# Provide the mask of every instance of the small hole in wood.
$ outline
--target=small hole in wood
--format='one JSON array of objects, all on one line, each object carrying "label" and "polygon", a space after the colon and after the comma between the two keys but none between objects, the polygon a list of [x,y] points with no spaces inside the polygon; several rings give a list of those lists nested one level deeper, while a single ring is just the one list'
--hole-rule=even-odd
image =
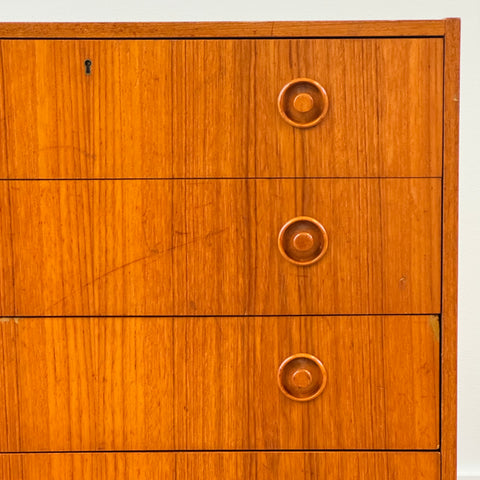
[{"label": "small hole in wood", "polygon": [[92,63],[91,60],[87,59],[84,63],[85,67],[85,72],[87,75],[91,74],[91,67]]}]

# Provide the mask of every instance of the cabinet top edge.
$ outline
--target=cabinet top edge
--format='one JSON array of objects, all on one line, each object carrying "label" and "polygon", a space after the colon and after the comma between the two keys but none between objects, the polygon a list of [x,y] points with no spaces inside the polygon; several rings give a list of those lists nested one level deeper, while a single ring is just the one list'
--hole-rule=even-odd
[{"label": "cabinet top edge", "polygon": [[117,38],[121,39],[150,38],[272,38],[290,37],[294,38],[323,37],[373,37],[444,36],[448,19],[438,20],[365,21],[280,21],[258,22],[167,22],[161,23],[151,22],[59,23],[44,23],[14,22],[0,23],[0,39],[13,38],[36,39]]}]

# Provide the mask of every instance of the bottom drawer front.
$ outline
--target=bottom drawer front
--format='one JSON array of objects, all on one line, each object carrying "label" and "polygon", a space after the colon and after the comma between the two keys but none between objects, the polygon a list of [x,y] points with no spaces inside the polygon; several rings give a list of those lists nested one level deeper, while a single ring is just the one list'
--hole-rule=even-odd
[{"label": "bottom drawer front", "polygon": [[[196,450],[411,449],[434,450],[438,447],[439,392],[439,353],[437,316],[339,316],[335,317],[129,318],[25,318],[0,323],[0,399],[6,403],[0,410],[0,451],[9,452],[89,450]],[[278,371],[285,359],[299,353],[313,355],[322,361],[325,373],[305,357],[289,365],[280,385]],[[294,401],[281,391],[281,385],[294,396],[299,394],[294,388],[301,386],[300,396],[323,386],[325,390],[313,400],[304,402]]]},{"label": "bottom drawer front", "polygon": [[441,456],[437,453],[385,452],[308,452],[263,452],[255,453],[245,452],[225,453],[85,453],[0,455],[0,473],[2,480],[36,480],[40,479],[61,480],[171,480],[178,479],[191,480],[310,480],[314,478],[320,480],[438,480],[440,476],[439,465]]}]

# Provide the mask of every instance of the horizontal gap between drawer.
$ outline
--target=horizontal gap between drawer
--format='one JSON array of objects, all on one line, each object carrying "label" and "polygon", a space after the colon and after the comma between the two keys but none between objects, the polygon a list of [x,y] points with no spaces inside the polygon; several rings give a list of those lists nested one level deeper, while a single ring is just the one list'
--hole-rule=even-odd
[{"label": "horizontal gap between drawer", "polygon": [[46,454],[98,454],[121,453],[199,453],[253,453],[274,452],[301,453],[330,452],[334,453],[351,452],[373,453],[382,452],[407,453],[439,453],[441,449],[374,449],[376,450],[368,449],[264,449],[252,450],[254,449],[234,450],[231,449],[227,450],[85,450],[69,451],[65,450],[55,451],[21,451],[23,452],[14,451],[0,452],[0,455]]},{"label": "horizontal gap between drawer", "polygon": [[438,38],[443,39],[445,35],[390,35],[378,36],[374,35],[330,36],[241,36],[233,36],[211,37],[207,36],[189,37],[171,37],[167,36],[151,37],[104,37],[92,36],[64,37],[44,36],[46,37],[29,37],[25,36],[11,37],[8,36],[0,37],[0,40],[57,40],[64,41],[69,40],[73,41],[90,40],[125,40],[132,41],[137,40],[141,41],[150,40],[154,41],[159,40],[186,40],[190,41],[201,40],[305,40],[328,39],[336,40],[351,39],[419,39]]},{"label": "horizontal gap between drawer", "polygon": [[327,314],[303,314],[252,314],[244,315],[240,314],[224,315],[207,314],[169,315],[147,314],[149,315],[135,314],[97,315],[93,314],[89,315],[70,315],[68,314],[62,315],[6,315],[0,316],[0,322],[6,323],[10,320],[32,318],[121,318],[233,318],[268,317],[276,318],[285,317],[363,317],[377,316],[381,317],[390,316],[424,316],[441,315],[441,313],[366,313],[357,314],[355,313]]},{"label": "horizontal gap between drawer", "polygon": [[181,180],[185,181],[190,180],[194,181],[197,180],[331,180],[340,179],[344,180],[373,179],[441,179],[441,176],[376,176],[336,177],[298,176],[294,177],[285,176],[283,177],[120,177],[84,178],[67,177],[63,178],[0,178],[0,181],[10,182],[21,181],[117,181],[121,180],[126,181],[155,181],[162,180],[166,181]]}]

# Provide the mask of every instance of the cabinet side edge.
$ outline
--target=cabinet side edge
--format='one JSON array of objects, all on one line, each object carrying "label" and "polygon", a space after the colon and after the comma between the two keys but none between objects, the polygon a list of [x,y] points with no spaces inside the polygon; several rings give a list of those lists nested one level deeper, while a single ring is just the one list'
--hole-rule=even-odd
[{"label": "cabinet side edge", "polygon": [[457,276],[458,266],[458,185],[459,124],[459,71],[460,49],[460,20],[455,18],[445,20],[444,53],[444,91],[443,184],[442,281],[442,366],[441,409],[441,464],[442,480],[456,480],[457,390],[457,290],[458,280]]}]

